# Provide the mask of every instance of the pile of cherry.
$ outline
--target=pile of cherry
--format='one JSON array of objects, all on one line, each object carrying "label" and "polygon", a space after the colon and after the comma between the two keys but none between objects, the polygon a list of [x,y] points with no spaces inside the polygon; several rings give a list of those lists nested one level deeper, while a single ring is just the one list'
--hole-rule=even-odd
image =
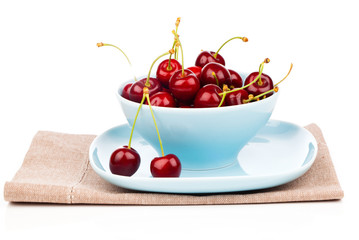
[{"label": "pile of cherry", "polygon": [[[260,65],[259,70],[248,75],[244,81],[236,71],[226,68],[224,58],[218,53],[225,44],[235,39],[241,39],[244,43],[249,40],[245,37],[234,37],[225,42],[216,52],[208,51],[202,51],[198,56],[195,62],[195,66],[184,68],[184,62],[182,45],[178,34],[177,33],[180,17],[176,22],[176,30],[171,31],[174,35],[174,41],[171,49],[155,59],[151,66],[147,77],[139,80],[134,77],[135,82],[125,85],[121,93],[121,96],[131,101],[140,103],[133,123],[128,145],[117,149],[111,154],[109,165],[112,173],[124,176],[132,176],[139,168],[141,159],[139,154],[135,149],[131,147],[131,142],[138,114],[143,104],[148,104],[153,118],[161,148],[162,156],[154,158],[151,162],[150,169],[153,177],[179,177],[181,173],[181,163],[178,157],[173,154],[164,154],[162,143],[152,108],[152,106],[165,107],[194,108],[205,108],[229,106],[244,104],[270,97],[273,93],[278,91],[277,85],[287,77],[292,69],[292,64],[287,75],[280,81],[275,84],[269,76],[263,73],[264,64],[269,63],[270,59],[266,58]],[[158,60],[168,54],[169,58],[164,60],[158,65],[155,78],[150,77],[153,66]],[[120,50],[131,64],[126,54],[119,48],[111,44],[97,43],[97,47],[107,46],[111,46]],[[179,51],[181,54],[181,64],[178,60]]]},{"label": "pile of cherry", "polygon": [[[238,105],[248,103],[255,100],[259,100],[271,96],[276,89],[270,76],[260,72],[253,72],[243,81],[241,76],[236,71],[225,68],[225,60],[218,52],[206,51],[202,51],[198,56],[195,62],[195,65],[184,69],[179,61],[171,58],[164,60],[157,66],[156,77],[144,78],[135,82],[125,85],[121,94],[126,99],[136,102],[140,102],[143,94],[143,87],[147,86],[149,90],[149,94],[152,106],[168,107],[193,108],[203,108]],[[242,39],[245,43],[249,40],[244,37],[236,37],[231,39]],[[269,62],[268,57],[261,65]]]}]

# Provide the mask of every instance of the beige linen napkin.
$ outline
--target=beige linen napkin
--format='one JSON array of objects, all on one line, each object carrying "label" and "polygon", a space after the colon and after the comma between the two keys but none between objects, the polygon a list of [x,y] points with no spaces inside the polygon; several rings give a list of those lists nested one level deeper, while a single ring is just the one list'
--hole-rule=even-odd
[{"label": "beige linen napkin", "polygon": [[314,135],[318,143],[318,155],[311,169],[304,175],[296,180],[284,185],[269,189],[254,191],[217,194],[198,195],[153,193],[139,192],[125,189],[112,185],[101,178],[93,171],[89,163],[88,156],[89,147],[95,136],[91,135],[76,135],[41,131],[36,134],[21,166],[11,182],[5,182],[4,195],[6,201],[15,202],[33,202],[75,204],[120,204],[143,205],[187,205],[220,204],[264,203],[333,200],[343,198],[343,193],[336,175],[329,152],[321,131],[317,125],[312,124],[305,127]]}]

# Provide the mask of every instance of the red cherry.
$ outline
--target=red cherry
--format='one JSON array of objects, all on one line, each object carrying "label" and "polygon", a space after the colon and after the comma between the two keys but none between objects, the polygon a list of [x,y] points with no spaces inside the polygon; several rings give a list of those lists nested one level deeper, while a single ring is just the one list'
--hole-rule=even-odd
[{"label": "red cherry", "polygon": [[[263,73],[262,72],[261,79],[259,79],[254,83],[247,87],[246,90],[249,94],[253,94],[255,96],[266,92],[272,89],[273,89],[273,82],[271,78],[267,75]],[[247,77],[244,84],[246,85],[254,81],[257,77],[259,73],[257,72],[253,72]],[[272,95],[274,93],[272,92],[269,93],[265,95],[267,97]]]},{"label": "red cherry", "polygon": [[129,95],[129,91],[132,85],[132,83],[128,83],[130,84],[126,84],[123,89],[121,95],[123,97],[129,100],[130,100]]},{"label": "red cherry", "polygon": [[193,107],[193,101],[185,102],[183,102],[177,101],[177,107],[182,108],[189,108]]},{"label": "red cherry", "polygon": [[231,79],[230,83],[226,84],[231,88],[241,88],[243,85],[243,81],[241,77],[236,71],[229,69],[228,69],[230,73],[230,79]]},{"label": "red cherry", "polygon": [[215,62],[219,63],[223,65],[225,65],[225,61],[223,57],[219,54],[218,53],[216,58],[213,57],[215,56],[212,56],[216,53],[212,51],[202,51],[198,56],[196,60],[195,65],[203,68],[205,65],[211,62]]},{"label": "red cherry", "polygon": [[132,148],[129,149],[126,145],[122,148],[116,149],[112,154],[110,158],[110,162],[109,164],[111,172],[114,174],[126,176],[132,176],[138,169],[140,165],[140,156],[136,150]]},{"label": "red cherry", "polygon": [[222,89],[218,86],[214,84],[208,84],[201,88],[198,92],[195,98],[194,103],[194,107],[197,108],[216,107],[220,104],[222,97],[218,94],[222,93]]},{"label": "red cherry", "polygon": [[152,160],[150,166],[150,170],[152,174],[153,177],[179,177],[181,173],[181,165],[180,161],[176,155],[172,154],[169,154],[161,157],[157,157]]},{"label": "red cherry", "polygon": [[[217,84],[221,87],[229,82],[230,82],[230,72],[221,64],[213,62],[210,62],[202,68],[200,81],[202,86],[209,84]],[[214,72],[215,76],[213,74]],[[218,84],[217,82],[218,79]]]},{"label": "red cherry", "polygon": [[197,66],[191,66],[193,67],[188,67],[187,69],[192,71],[196,76],[199,80],[200,78],[202,68]]},{"label": "red cherry", "polygon": [[161,83],[164,87],[168,88],[169,82],[170,77],[172,76],[174,72],[182,68],[181,64],[176,60],[175,59],[171,59],[170,66],[171,66],[169,70],[168,66],[169,60],[167,59],[160,63],[157,69],[156,76],[156,77]]},{"label": "red cherry", "polygon": [[173,97],[170,93],[166,92],[157,92],[157,93],[153,95],[150,99],[150,102],[152,106],[167,107],[176,107],[176,105],[175,101]]},{"label": "red cherry", "polygon": [[163,86],[162,91],[162,92],[166,92],[171,94],[171,92],[168,88],[164,88]]},{"label": "red cherry", "polygon": [[[145,78],[135,82],[129,90],[129,96],[130,100],[137,102],[141,102],[141,101],[143,97],[143,89],[145,86],[145,85],[147,78]],[[162,87],[159,81],[155,78],[150,78],[149,80],[150,86],[148,87],[149,91],[149,95],[151,96],[156,93],[162,90]]]},{"label": "red cherry", "polygon": [[169,82],[169,87],[174,97],[181,101],[186,102],[193,100],[197,93],[200,88],[200,83],[199,81],[192,71],[185,69],[184,70],[184,75],[182,75],[182,70],[179,70],[174,73],[171,78]]},{"label": "red cherry", "polygon": [[226,105],[228,106],[244,104],[245,102],[242,100],[247,100],[249,95],[247,91],[243,89],[240,89],[240,90],[233,92],[227,94],[225,98]]}]

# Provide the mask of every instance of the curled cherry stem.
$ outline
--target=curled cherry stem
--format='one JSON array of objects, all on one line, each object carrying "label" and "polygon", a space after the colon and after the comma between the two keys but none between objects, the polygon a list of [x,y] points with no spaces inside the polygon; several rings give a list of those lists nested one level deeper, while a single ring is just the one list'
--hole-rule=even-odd
[{"label": "curled cherry stem", "polygon": [[223,47],[225,45],[230,41],[231,41],[235,39],[240,39],[244,42],[247,42],[248,40],[248,38],[244,37],[234,37],[228,40],[224,43],[222,45],[213,56],[215,58],[217,58],[217,56],[219,52]]},{"label": "curled cherry stem", "polygon": [[287,74],[284,78],[274,85],[275,86],[279,85],[279,84],[285,80],[291,72],[291,71],[293,67],[293,63],[292,62],[289,70]]},{"label": "curled cherry stem", "polygon": [[[102,43],[97,43],[98,48],[99,47],[106,46],[110,46],[115,48],[122,52],[122,53],[126,58],[131,68],[131,69],[133,73],[133,68],[131,63],[129,59],[126,54],[125,54],[123,50],[122,50],[118,47],[114,45],[105,43],[100,42]],[[134,80],[137,81],[137,79],[134,73]]]},{"label": "curled cherry stem", "polygon": [[150,85],[149,81],[151,72],[154,65],[156,61],[162,57],[167,55],[173,53],[172,49],[167,52],[157,57],[151,65],[145,84],[146,87],[150,87]]},{"label": "curled cherry stem", "polygon": [[[240,88],[236,88],[229,91],[226,93],[230,93],[235,92],[248,87],[258,81],[262,74],[264,68],[264,64],[267,63],[269,63],[270,60],[267,58],[261,63],[258,75],[255,79],[246,85]],[[225,93],[221,93],[218,95],[222,95]]]}]

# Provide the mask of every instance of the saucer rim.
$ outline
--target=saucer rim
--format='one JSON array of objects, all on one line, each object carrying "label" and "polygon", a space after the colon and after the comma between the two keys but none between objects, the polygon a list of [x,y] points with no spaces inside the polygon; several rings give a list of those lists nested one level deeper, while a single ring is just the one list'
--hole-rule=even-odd
[{"label": "saucer rim", "polygon": [[[92,168],[96,173],[105,180],[117,186],[133,190],[152,192],[175,193],[209,193],[228,192],[245,191],[261,189],[265,189],[285,184],[298,178],[307,172],[313,164],[316,158],[318,151],[318,145],[317,141],[311,132],[304,128],[296,124],[290,122],[270,119],[266,125],[276,122],[283,124],[288,124],[307,133],[311,138],[311,141],[314,146],[314,151],[311,159],[299,167],[289,170],[270,174],[250,175],[233,176],[191,177],[167,178],[157,178],[140,176],[132,177],[117,175],[113,174],[101,169],[95,164],[92,156],[95,149],[95,145],[102,136],[120,127],[129,127],[129,124],[124,124],[118,125],[107,130],[101,134],[95,137],[90,146],[89,151],[89,161]],[[167,190],[146,189],[146,185],[166,183],[188,182],[207,183],[215,180],[216,182],[221,181],[229,181],[227,180],[235,181],[256,179],[255,181],[267,179],[279,178],[280,176],[289,179],[279,184],[270,185],[263,187],[239,189],[235,189],[227,191],[222,191],[218,190],[212,191],[190,191],[174,189],[173,191]],[[128,187],[128,183],[131,183],[134,178],[136,179],[136,186]],[[138,186],[138,182],[143,183],[145,188]],[[211,170],[202,170],[205,171],[213,171]]]}]

